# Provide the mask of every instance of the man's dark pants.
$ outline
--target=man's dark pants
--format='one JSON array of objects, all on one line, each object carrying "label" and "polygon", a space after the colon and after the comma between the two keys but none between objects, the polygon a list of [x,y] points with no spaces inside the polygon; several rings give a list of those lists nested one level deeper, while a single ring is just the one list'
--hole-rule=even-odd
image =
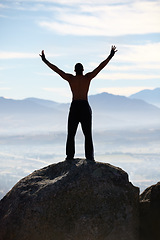
[{"label": "man's dark pants", "polygon": [[75,150],[75,136],[77,129],[79,123],[81,123],[82,130],[85,137],[85,155],[86,159],[88,159],[93,160],[94,158],[93,148],[92,135],[92,113],[91,109],[87,100],[73,100],[71,104],[70,109],[68,120],[68,133],[66,147],[66,151],[67,159],[72,159],[74,158]]}]

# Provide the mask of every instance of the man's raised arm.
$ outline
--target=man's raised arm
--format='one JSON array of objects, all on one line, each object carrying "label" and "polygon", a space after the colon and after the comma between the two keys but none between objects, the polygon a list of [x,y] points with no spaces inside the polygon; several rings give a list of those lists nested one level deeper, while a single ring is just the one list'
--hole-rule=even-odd
[{"label": "man's raised arm", "polygon": [[73,75],[66,73],[60,69],[55,65],[49,62],[46,58],[44,52],[44,51],[43,49],[41,54],[39,54],[39,55],[44,63],[49,67],[55,72],[58,74],[64,79],[68,81],[71,77]]},{"label": "man's raised arm", "polygon": [[106,58],[108,59],[105,59],[102,63],[101,61],[100,65],[91,72],[87,73],[86,76],[90,78],[91,79],[92,79],[106,66],[113,56],[114,56],[115,52],[119,51],[115,49],[117,48],[114,46],[112,46],[110,53],[110,55]]}]

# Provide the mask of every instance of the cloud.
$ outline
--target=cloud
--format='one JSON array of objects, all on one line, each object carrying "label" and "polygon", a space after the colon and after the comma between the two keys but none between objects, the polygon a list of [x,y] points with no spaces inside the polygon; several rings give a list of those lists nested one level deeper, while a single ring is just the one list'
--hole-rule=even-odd
[{"label": "cloud", "polygon": [[0,59],[15,59],[30,58],[37,58],[39,57],[37,53],[30,53],[16,52],[7,52],[1,51],[0,54]]},{"label": "cloud", "polygon": [[100,73],[97,77],[98,79],[111,80],[146,80],[151,79],[151,80],[155,79],[159,79],[160,77],[160,75],[148,74],[147,73],[145,74],[128,73],[122,73],[118,72],[116,73],[105,73],[107,74]]},{"label": "cloud", "polygon": [[[160,52],[160,43],[147,43],[149,44],[141,45],[123,45],[121,44],[117,46],[118,50],[118,51],[113,58],[107,67],[107,72],[110,71],[127,72],[127,71],[134,74],[137,72],[147,71],[152,70],[152,75],[154,69],[155,71],[154,75],[160,74],[159,70],[160,62],[160,55],[156,53]],[[91,61],[90,66],[96,68],[99,63],[92,62]],[[106,58],[106,54],[100,56],[102,60]]]},{"label": "cloud", "polygon": [[[15,1],[9,0],[0,5],[1,10],[3,8],[13,9],[21,11],[49,11],[47,12],[56,11],[60,11],[60,9],[71,8],[71,9],[75,8],[76,9],[80,8],[80,6],[87,6],[91,4],[92,5],[110,4],[110,1],[108,0],[99,0],[97,4],[97,0],[73,0],[68,1],[66,0],[31,0]],[[132,1],[130,0],[123,0],[125,1],[119,0],[113,0],[112,3],[113,4],[121,3],[121,5],[124,1],[126,3]]]},{"label": "cloud", "polygon": [[0,90],[11,90],[11,88],[5,87],[0,87]]},{"label": "cloud", "polygon": [[76,5],[69,7],[69,6],[57,9],[57,15],[55,12],[55,17],[54,21],[40,21],[39,24],[40,26],[50,30],[55,31],[61,34],[79,35],[88,36],[118,36],[130,34],[137,34],[158,33],[160,32],[159,17],[160,6],[159,2],[155,2],[143,1],[142,2],[136,1],[134,2],[122,4],[100,4],[98,5],[91,2],[87,4],[82,3],[76,7]]},{"label": "cloud", "polygon": [[0,67],[0,71],[3,70],[7,69],[4,67]]},{"label": "cloud", "polygon": [[71,97],[71,93],[69,89],[70,88],[66,88],[60,87],[62,88],[56,88],[46,87],[44,88],[43,89],[43,90],[49,92],[53,93],[57,95],[58,93],[58,97],[61,98],[61,97],[70,98]]},{"label": "cloud", "polygon": [[[128,64],[121,66],[119,66],[112,64],[109,66],[109,70],[114,71],[135,71],[135,67],[136,69],[137,70],[158,70],[160,69],[159,65],[160,66],[158,63],[149,63],[151,64],[143,63],[139,64],[137,63],[136,65],[136,63],[133,65],[126,65]],[[95,64],[94,65],[95,67]]]},{"label": "cloud", "polygon": [[5,4],[1,4],[0,2],[0,9],[7,8],[9,7]]},{"label": "cloud", "polygon": [[[33,53],[17,52],[8,52],[0,51],[0,59],[29,59],[40,58],[39,55],[39,53]],[[60,56],[60,54],[47,54],[48,57],[55,57]]]},{"label": "cloud", "polygon": [[[55,4],[59,4],[67,6],[71,5],[74,6],[74,5],[77,6],[77,4],[82,5],[89,5],[87,4],[94,5],[99,5],[103,4],[101,5],[107,4],[111,5],[118,4],[122,4],[133,3],[136,1],[134,0],[111,0],[113,1],[107,0],[98,0],[100,1],[94,0],[69,0],[71,1],[65,0],[23,0],[23,4],[25,2],[31,2],[32,4],[34,3],[38,3],[39,5],[39,3],[43,4],[46,3],[44,4],[50,3]],[[143,0],[140,2],[144,3],[142,2],[152,2],[152,0]],[[17,1],[16,4],[20,4],[22,3]],[[11,0],[7,0],[11,2],[13,1]]]},{"label": "cloud", "polygon": [[[110,4],[110,0],[99,0],[97,3],[97,0],[69,0],[71,1],[65,0],[23,0],[23,2],[41,3],[51,3],[55,4],[70,5],[85,4]],[[119,3],[125,3],[133,1],[134,0],[112,0],[112,4]],[[18,4],[22,2],[17,2]],[[11,2],[13,1],[11,0],[10,0]]]},{"label": "cloud", "polygon": [[116,59],[117,61],[126,62],[142,63],[149,63],[147,64],[153,63],[151,64],[156,63],[160,64],[160,55],[158,54],[160,51],[160,42],[158,43],[150,43],[143,45],[120,45],[118,46],[118,50],[119,50],[116,56]]},{"label": "cloud", "polygon": [[116,0],[111,1],[107,0],[99,0],[101,1],[93,0],[72,0],[68,1],[64,0],[23,0],[23,2],[19,1],[8,1],[4,4],[0,4],[0,8],[8,8],[26,11],[39,11],[41,14],[40,19],[42,19],[44,16],[43,12],[49,11],[52,15],[52,18],[49,13],[48,20],[46,16],[45,20],[37,20],[39,25],[51,31],[66,35],[93,36],[119,36],[129,34],[137,34],[156,33],[160,33],[159,17],[160,5],[160,1],[152,1]]},{"label": "cloud", "polygon": [[[160,73],[159,69],[160,63],[160,55],[156,53],[160,52],[160,43],[152,43],[154,44],[148,43],[150,44],[142,45],[143,46],[137,45],[119,45],[118,47],[118,51],[110,62],[107,67],[103,69],[103,71],[98,74],[97,78],[99,79],[106,80],[106,79],[111,80],[145,80],[149,80],[160,79]],[[91,62],[90,64],[90,68],[94,69],[98,66],[100,62],[94,63],[96,62]],[[106,57],[106,55],[101,56],[102,60],[100,61],[103,61]]]}]

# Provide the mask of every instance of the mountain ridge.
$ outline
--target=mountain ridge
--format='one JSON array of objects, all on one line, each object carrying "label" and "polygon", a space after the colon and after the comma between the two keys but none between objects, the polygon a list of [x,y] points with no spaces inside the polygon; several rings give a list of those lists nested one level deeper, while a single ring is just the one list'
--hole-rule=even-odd
[{"label": "mountain ridge", "polygon": [[[105,92],[99,93],[100,94],[89,95],[88,99],[90,103],[96,106],[97,104],[101,103],[101,105],[99,107],[104,104],[106,104],[107,99],[110,103],[110,100],[114,106],[114,107],[119,104],[125,104],[125,103],[130,104],[134,103],[137,104],[138,107],[139,103],[143,104],[143,106],[151,107],[151,106],[155,109],[159,108],[158,107],[151,103],[149,103],[142,99],[138,99],[137,97],[133,97],[140,93],[148,90],[143,90],[128,97],[120,95],[116,95]],[[0,97],[0,108],[2,104],[6,104],[5,108],[9,103],[14,105],[15,103],[19,104],[19,105],[24,103],[26,105],[30,103],[35,104],[38,108],[38,105],[47,108],[53,108],[57,109],[62,106],[67,107],[68,107],[70,103],[57,102],[53,100],[44,99],[40,98],[31,97],[22,99],[9,99],[4,97]]]},{"label": "mountain ridge", "polygon": [[160,107],[160,88],[156,88],[152,90],[150,89],[145,89],[134,94],[130,95],[129,99],[130,98],[135,99],[140,99],[152,104],[158,107]]},{"label": "mountain ridge", "polygon": [[[66,127],[70,103],[59,103],[54,101],[36,98],[28,98],[21,100],[6,99],[2,97],[0,99],[0,131],[11,130],[18,128],[18,130],[25,128],[36,129],[42,129],[46,132],[46,129],[59,130],[66,131]],[[115,95],[104,92],[99,94],[89,96],[89,102],[91,106],[93,114],[94,129],[101,129],[121,127],[132,127],[149,125],[149,126],[153,127],[154,125],[159,126],[160,112],[160,108],[157,107],[142,100],[128,98],[124,96]]]}]

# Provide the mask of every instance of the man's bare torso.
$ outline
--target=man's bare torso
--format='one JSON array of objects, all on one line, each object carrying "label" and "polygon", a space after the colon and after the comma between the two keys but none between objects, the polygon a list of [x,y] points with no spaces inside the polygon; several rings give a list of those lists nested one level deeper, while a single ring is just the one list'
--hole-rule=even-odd
[{"label": "man's bare torso", "polygon": [[72,92],[73,98],[73,100],[87,100],[88,98],[88,92],[91,79],[87,76],[87,74],[85,75],[77,75],[75,76],[71,75],[70,79],[68,81]]}]

